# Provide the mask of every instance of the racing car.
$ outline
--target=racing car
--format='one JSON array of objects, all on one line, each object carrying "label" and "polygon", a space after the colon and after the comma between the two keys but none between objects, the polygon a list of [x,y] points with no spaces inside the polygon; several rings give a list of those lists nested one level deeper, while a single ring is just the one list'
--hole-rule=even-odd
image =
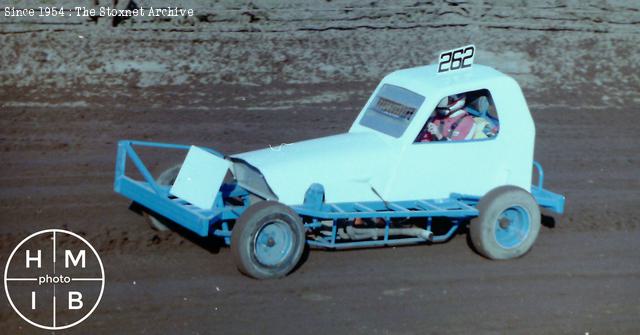
[{"label": "racing car", "polygon": [[[543,188],[544,171],[534,159],[535,126],[521,89],[514,79],[488,66],[473,65],[474,45],[441,53],[438,64],[398,70],[386,75],[378,85],[347,132],[260,150],[227,155],[207,147],[126,140],[118,142],[114,189],[145,209],[156,228],[164,228],[160,219],[169,220],[201,236],[222,239],[228,246],[240,272],[257,279],[279,278],[288,275],[299,262],[305,247],[337,249],[446,242],[462,227],[467,227],[474,248],[488,259],[502,260],[520,257],[532,248],[541,227],[541,209],[558,214],[564,211],[565,197]],[[135,150],[141,146],[185,151],[182,164],[154,177]],[[127,173],[127,164],[133,164],[140,178]],[[442,110],[451,114],[443,117]]]}]

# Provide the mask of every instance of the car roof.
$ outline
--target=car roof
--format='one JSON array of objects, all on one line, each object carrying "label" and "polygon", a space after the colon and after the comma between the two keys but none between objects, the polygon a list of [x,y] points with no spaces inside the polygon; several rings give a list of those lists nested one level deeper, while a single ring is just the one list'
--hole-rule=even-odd
[{"label": "car roof", "polygon": [[501,81],[505,79],[515,82],[509,76],[498,71],[488,66],[478,65],[473,65],[468,69],[439,73],[437,71],[438,64],[429,65],[398,70],[389,74],[383,79],[382,83],[387,83],[403,87],[424,96],[431,96],[434,94],[440,94],[444,91],[451,92],[464,92],[475,86],[479,87],[484,86],[493,81]]}]

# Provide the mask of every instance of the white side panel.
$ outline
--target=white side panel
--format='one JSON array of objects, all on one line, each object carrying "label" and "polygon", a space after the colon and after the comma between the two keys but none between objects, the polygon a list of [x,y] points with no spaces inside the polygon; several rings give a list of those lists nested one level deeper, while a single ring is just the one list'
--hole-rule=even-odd
[{"label": "white side panel", "polygon": [[346,133],[295,143],[272,149],[267,149],[234,155],[234,157],[241,158],[259,170],[264,176],[270,187],[282,203],[289,205],[302,204],[305,192],[312,183],[323,184],[325,191],[326,202],[371,201],[379,199],[371,189],[373,187],[384,196],[384,188],[390,168],[400,151],[389,149],[394,148],[393,141],[387,140],[388,136],[374,133]]},{"label": "white side panel", "polygon": [[211,209],[224,178],[230,166],[230,162],[195,146],[192,146],[189,151],[174,183],[171,188],[170,193],[175,196],[187,201],[192,204],[203,209]]},{"label": "white side panel", "polygon": [[511,158],[503,154],[504,142],[497,139],[493,140],[468,142],[439,142],[411,144],[405,151],[404,155],[399,161],[395,176],[390,181],[387,192],[390,201],[422,199],[434,199],[450,197],[451,192],[482,196],[490,190],[496,187],[508,184],[508,171]]}]

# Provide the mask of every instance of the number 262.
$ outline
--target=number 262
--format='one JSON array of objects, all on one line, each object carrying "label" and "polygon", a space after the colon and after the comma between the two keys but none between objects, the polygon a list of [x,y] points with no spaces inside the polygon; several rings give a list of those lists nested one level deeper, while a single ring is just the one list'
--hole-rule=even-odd
[{"label": "number 262", "polygon": [[474,56],[475,49],[472,45],[468,47],[454,50],[441,54],[440,57],[438,71],[439,73],[443,72],[456,70],[465,68],[470,67],[472,63],[471,63],[470,59]]}]

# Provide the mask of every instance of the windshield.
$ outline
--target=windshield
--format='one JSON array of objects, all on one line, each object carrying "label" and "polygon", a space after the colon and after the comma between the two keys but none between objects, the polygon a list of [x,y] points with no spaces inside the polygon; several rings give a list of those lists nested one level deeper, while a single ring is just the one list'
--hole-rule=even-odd
[{"label": "windshield", "polygon": [[400,87],[388,84],[384,84],[369,105],[360,121],[360,124],[367,127],[397,138],[401,136],[410,123],[417,111],[424,101],[425,97]]}]

